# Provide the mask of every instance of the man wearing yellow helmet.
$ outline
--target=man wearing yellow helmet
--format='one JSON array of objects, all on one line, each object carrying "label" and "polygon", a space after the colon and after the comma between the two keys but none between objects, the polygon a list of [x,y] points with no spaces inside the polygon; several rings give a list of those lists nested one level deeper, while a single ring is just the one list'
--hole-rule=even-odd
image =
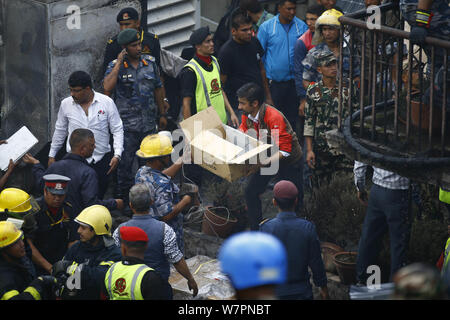
[{"label": "man wearing yellow helmet", "polygon": [[[343,60],[342,69],[343,67],[343,80],[348,81],[350,76],[350,51],[347,46],[343,48],[343,52],[341,53],[339,44],[340,30],[340,26],[339,17],[343,15],[342,12],[335,9],[325,11],[316,21],[315,32],[311,43],[316,46],[309,51],[302,63],[303,65],[303,84],[306,90],[310,84],[315,83],[321,80],[321,76],[317,69],[317,56],[323,51],[332,51],[338,60],[339,58],[342,53]],[[359,79],[360,71],[357,59],[354,59],[353,64],[353,73],[352,77],[355,81]]]},{"label": "man wearing yellow helmet", "polygon": [[25,245],[23,239],[23,232],[18,229],[12,222],[6,221],[0,221],[0,300],[39,300],[49,298],[46,293],[48,288],[56,284],[56,278],[49,276],[40,277],[33,280],[34,272],[30,269],[26,259]]},{"label": "man wearing yellow helmet", "polygon": [[142,142],[140,148],[136,153],[138,157],[146,160],[146,164],[138,170],[135,179],[135,183],[142,183],[146,184],[154,195],[153,216],[158,219],[165,222],[175,230],[178,246],[181,252],[184,253],[183,232],[183,217],[179,214],[182,210],[190,205],[193,199],[188,195],[184,195],[180,200],[180,188],[171,180],[182,167],[182,160],[181,158],[169,167],[170,157],[173,150],[171,139],[163,134],[155,134],[146,137]]},{"label": "man wearing yellow helmet", "polygon": [[[27,218],[32,213],[39,209],[39,206],[34,199],[26,192],[17,188],[5,188],[0,194],[0,221],[9,221],[13,223],[24,232],[25,239],[29,239],[31,232],[35,229],[35,224],[31,223]],[[27,262],[33,275],[37,274],[31,262],[32,254],[32,249],[27,241],[24,241]]]},{"label": "man wearing yellow helmet", "polygon": [[18,219],[22,219],[29,213],[32,208],[31,202],[31,198],[29,194],[22,190],[17,188],[5,188],[0,194],[0,212],[2,216],[1,220],[5,220],[9,217]]},{"label": "man wearing yellow helmet", "polygon": [[[102,284],[106,273],[109,267],[115,262],[121,260],[121,253],[111,236],[112,219],[110,213],[106,207],[99,205],[94,205],[85,209],[77,216],[75,220],[79,225],[78,232],[80,236],[80,240],[70,247],[63,259],[54,264],[52,270],[52,275],[61,279],[67,279],[71,276],[74,277],[73,282],[67,282],[62,294],[62,299],[96,300],[100,299]],[[68,286],[72,283],[73,287]]]}]

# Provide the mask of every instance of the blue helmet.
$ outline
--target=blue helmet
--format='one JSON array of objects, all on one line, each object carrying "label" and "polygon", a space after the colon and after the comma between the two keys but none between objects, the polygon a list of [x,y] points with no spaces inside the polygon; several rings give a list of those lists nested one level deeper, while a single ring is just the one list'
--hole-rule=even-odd
[{"label": "blue helmet", "polygon": [[275,237],[266,233],[255,231],[249,231],[234,235],[225,241],[219,251],[219,256],[222,272],[229,277],[234,288],[239,290],[263,285],[274,284],[280,284],[286,281],[287,267],[287,256],[286,251],[282,243]]}]

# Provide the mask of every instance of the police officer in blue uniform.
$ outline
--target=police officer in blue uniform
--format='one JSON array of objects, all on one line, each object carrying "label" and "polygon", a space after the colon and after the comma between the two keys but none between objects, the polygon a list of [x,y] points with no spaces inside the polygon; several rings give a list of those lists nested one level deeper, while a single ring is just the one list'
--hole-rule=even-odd
[{"label": "police officer in blue uniform", "polygon": [[[127,7],[120,11],[117,16],[117,22],[120,26],[120,31],[129,28],[135,29],[140,32],[141,36],[142,53],[152,55],[156,59],[156,63],[160,68],[160,51],[161,51],[159,39],[155,34],[148,32],[144,32],[140,25],[139,14],[133,7]],[[122,46],[118,42],[118,35],[117,35],[107,41],[107,45],[105,50],[103,68],[103,73],[105,72],[110,62],[117,58],[117,57],[122,50]]]},{"label": "police officer in blue uniform", "polygon": [[32,250],[32,256],[36,269],[38,275],[43,274],[51,274],[52,265],[63,257],[67,251],[70,245],[80,238],[77,233],[78,226],[73,220],[73,208],[71,204],[65,200],[68,184],[71,179],[65,176],[54,174],[47,174],[43,178],[45,184],[44,191],[44,195],[36,200],[39,207],[39,211],[25,216],[22,228],[26,235],[26,239]]},{"label": "police officer in blue uniform", "polygon": [[109,63],[103,82],[105,93],[109,95],[115,94],[115,102],[122,120],[124,129],[124,149],[118,169],[118,188],[117,193],[128,203],[128,193],[133,183],[132,165],[135,158],[135,152],[139,149],[140,143],[144,137],[157,131],[166,127],[167,123],[164,104],[164,91],[155,59],[152,55],[142,54],[141,35],[137,30],[129,28],[120,32],[117,41],[123,48],[117,59]]},{"label": "police officer in blue uniform", "polygon": [[282,242],[287,251],[288,262],[287,281],[283,284],[278,285],[275,291],[278,298],[284,300],[310,300],[314,298],[310,281],[309,267],[313,275],[314,284],[319,288],[322,299],[329,299],[327,284],[327,279],[321,254],[320,242],[314,224],[296,216],[294,210],[298,197],[297,187],[291,182],[286,180],[282,180],[275,185],[273,191],[273,204],[278,207],[279,213],[275,218],[264,221],[260,224],[260,230],[276,237]]}]

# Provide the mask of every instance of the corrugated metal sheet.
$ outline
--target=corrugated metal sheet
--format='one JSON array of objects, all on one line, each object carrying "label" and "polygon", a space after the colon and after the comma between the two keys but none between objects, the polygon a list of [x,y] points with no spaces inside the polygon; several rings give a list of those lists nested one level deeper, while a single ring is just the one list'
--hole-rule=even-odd
[{"label": "corrugated metal sheet", "polygon": [[200,26],[200,0],[147,0],[147,27],[149,31],[158,35],[162,47],[178,55],[181,53],[182,48],[186,46],[189,38],[193,30]]}]

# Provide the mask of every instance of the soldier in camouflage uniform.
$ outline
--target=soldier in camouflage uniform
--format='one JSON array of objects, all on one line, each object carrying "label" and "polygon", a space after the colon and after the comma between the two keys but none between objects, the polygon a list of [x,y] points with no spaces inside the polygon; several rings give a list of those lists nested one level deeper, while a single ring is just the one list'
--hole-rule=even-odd
[{"label": "soldier in camouflage uniform", "polygon": [[178,247],[183,254],[184,252],[183,229],[183,216],[181,212],[193,205],[194,197],[192,194],[183,194],[183,192],[172,180],[182,167],[182,158],[170,166],[169,166],[171,155],[173,149],[171,141],[168,137],[161,134],[154,134],[144,138],[141,144],[140,149],[136,152],[137,156],[145,161],[145,165],[140,168],[137,173],[135,179],[136,184],[141,183],[146,184],[150,190],[154,201],[150,213],[155,219],[163,221],[169,225],[176,233]]},{"label": "soldier in camouflage uniform", "polygon": [[[337,60],[333,53],[329,51],[323,52],[317,57],[318,71],[323,75],[323,79],[318,82],[309,86],[307,90],[305,109],[305,124],[304,131],[306,150],[307,150],[306,161],[309,167],[314,170],[312,180],[314,187],[318,187],[321,182],[325,179],[329,183],[334,173],[339,170],[352,168],[352,163],[346,159],[344,155],[338,155],[331,151],[327,144],[325,132],[337,128],[339,87],[336,79],[337,73]],[[348,97],[348,89],[345,87],[342,91],[342,101],[347,101]],[[347,108],[343,104],[343,119],[347,116],[348,112]]]},{"label": "soldier in camouflage uniform", "polygon": [[[158,220],[162,220],[162,218],[172,212],[175,204],[179,203],[180,199],[179,195],[180,189],[172,180],[171,178],[160,171],[152,168],[149,166],[143,166],[138,171],[135,178],[135,183],[145,183],[151,189],[154,194],[154,204],[150,214]],[[174,218],[165,222],[172,227],[176,234],[178,247],[183,254],[184,252],[183,229],[183,214],[179,214]]]},{"label": "soldier in camouflage uniform", "polygon": [[[158,108],[160,115],[164,114],[163,87],[154,57],[146,54],[141,55],[140,33],[134,29],[125,29],[119,33],[118,42],[124,49],[116,60],[109,63],[103,83],[105,92],[110,95],[115,92],[115,100],[124,128],[124,149],[117,173],[118,177],[116,193],[128,203],[128,193],[133,183],[133,176],[132,169],[136,151],[139,147],[143,138],[149,134],[157,132]],[[159,125],[162,130],[168,122],[162,115],[159,119]]]},{"label": "soldier in camouflage uniform", "polygon": [[[333,51],[337,59],[342,53],[343,61],[343,79],[349,79],[350,63],[350,49],[346,46],[343,47],[343,52],[339,53],[339,33],[340,23],[338,19],[342,14],[335,9],[331,9],[324,12],[316,21],[316,31],[314,34],[312,43],[316,45],[315,47],[310,50],[305,58],[302,62],[303,68],[303,82],[306,89],[311,83],[316,83],[323,77],[317,70],[317,58],[322,52]],[[360,70],[358,62],[358,59],[353,59],[353,79],[357,79],[360,75]],[[337,32],[332,33],[324,30],[333,29]]]}]

